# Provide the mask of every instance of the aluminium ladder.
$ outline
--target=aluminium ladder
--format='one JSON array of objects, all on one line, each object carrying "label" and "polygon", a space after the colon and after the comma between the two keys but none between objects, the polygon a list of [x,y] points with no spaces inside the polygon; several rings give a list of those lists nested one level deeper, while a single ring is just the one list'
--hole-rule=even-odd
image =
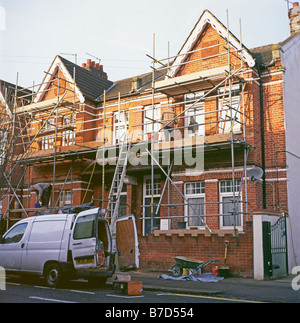
[{"label": "aluminium ladder", "polygon": [[126,173],[127,165],[131,147],[132,141],[132,135],[130,141],[127,146],[127,141],[125,136],[120,148],[119,155],[114,175],[112,182],[108,200],[107,215],[111,215],[111,224],[112,234],[115,235],[115,226],[117,218],[118,218],[120,202],[120,197],[122,190]]}]

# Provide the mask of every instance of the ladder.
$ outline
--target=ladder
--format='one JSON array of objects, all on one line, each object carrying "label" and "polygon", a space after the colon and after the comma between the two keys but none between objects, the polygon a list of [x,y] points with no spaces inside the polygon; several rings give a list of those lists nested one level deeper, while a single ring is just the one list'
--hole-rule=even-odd
[{"label": "ladder", "polygon": [[126,173],[128,158],[130,153],[130,149],[132,144],[132,135],[130,141],[127,146],[127,141],[125,137],[120,147],[119,156],[114,175],[109,195],[108,202],[106,217],[110,214],[111,216],[111,227],[113,234],[115,231],[115,224],[118,217],[119,208],[120,204],[120,197],[122,190]]}]

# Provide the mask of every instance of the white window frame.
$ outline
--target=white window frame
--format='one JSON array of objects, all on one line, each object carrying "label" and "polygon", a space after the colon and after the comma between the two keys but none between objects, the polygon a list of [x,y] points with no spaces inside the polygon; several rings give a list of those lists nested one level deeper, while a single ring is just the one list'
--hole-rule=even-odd
[{"label": "white window frame", "polygon": [[[230,116],[230,110],[229,93],[230,91],[228,87],[226,87],[226,94],[224,98],[224,95],[225,87],[218,89],[218,110],[219,108],[218,116],[219,114],[218,120],[220,121],[218,124],[219,130],[219,134],[226,134],[230,133],[231,125],[231,120],[226,116]],[[234,121],[233,130],[234,133],[241,133],[241,113],[236,111],[236,110],[240,111],[240,107],[239,105],[241,92],[240,94],[240,85],[233,85],[231,91],[231,106],[233,107],[232,111],[232,115],[233,119],[236,115],[236,121]],[[223,101],[223,107],[221,106]],[[224,133],[223,131],[224,128]]]},{"label": "white window frame", "polygon": [[[62,146],[67,146],[74,145],[75,143],[75,130],[67,130],[62,133]],[[63,116],[63,127],[66,126],[74,126],[76,122],[76,115],[74,114],[71,114]]]},{"label": "white window frame", "polygon": [[73,195],[71,190],[64,190],[60,196],[60,207],[71,206],[72,206],[73,202],[72,200],[73,196]]},{"label": "white window frame", "polygon": [[120,140],[123,141],[128,132],[129,126],[129,111],[127,110],[125,111],[117,111],[113,113],[113,144],[116,145],[120,143]]},{"label": "white window frame", "polygon": [[[193,105],[193,107],[186,111],[185,122],[186,132],[188,137],[191,137],[196,135],[200,136],[204,136],[205,134],[205,100],[201,101],[195,105],[193,104],[198,100],[204,95],[204,91],[200,91],[200,92],[191,93],[185,95],[185,109],[186,109]],[[189,129],[190,119],[190,117],[194,117],[194,119],[198,124],[198,125],[195,130]]]},{"label": "white window frame", "polygon": [[[219,181],[219,192],[220,202],[219,210],[221,215],[220,218],[220,228],[223,229],[232,229],[234,228],[234,224],[229,226],[228,225],[224,225],[224,219],[223,215],[224,213],[223,209],[224,207],[223,200],[226,198],[232,198],[233,201],[233,191],[232,179],[225,179]],[[240,225],[236,225],[236,229],[240,231],[242,231],[243,227],[243,218],[242,214],[243,210],[243,204],[239,201],[238,206],[239,208],[240,206],[240,211],[241,213],[237,216],[240,217]],[[239,190],[240,184],[240,180],[236,178],[235,183],[235,199],[238,199]],[[226,186],[228,187],[227,192],[222,191],[222,185],[221,183],[226,181],[227,183],[231,182],[230,186]],[[241,192],[239,200],[242,201],[242,192]],[[232,189],[228,189],[231,187]]]},{"label": "white window frame", "polygon": [[[150,175],[145,175],[143,181],[143,205],[145,205],[146,201],[145,203],[146,198],[151,198],[152,196],[151,177]],[[161,179],[160,175],[154,175],[153,177],[154,181],[154,185],[153,198],[160,198],[161,194]],[[146,227],[145,228],[146,219],[143,219],[143,235],[145,235],[145,231]],[[143,217],[147,216],[146,215],[146,207],[143,207]],[[148,186],[147,181],[150,180],[150,188],[148,191],[147,184]],[[160,185],[156,187],[157,184],[159,184]]]},{"label": "white window frame", "polygon": [[[46,150],[54,148],[55,135],[53,134],[51,135],[46,135],[43,137],[42,138],[42,150]],[[45,127],[44,131],[48,131],[55,130],[55,119],[49,119],[45,125],[44,127]]]},{"label": "white window frame", "polygon": [[[148,135],[152,134],[152,121],[153,113],[154,111],[154,120],[158,121],[161,120],[161,106],[159,105],[154,105],[154,110],[153,112],[152,109],[152,105],[150,105],[144,107],[143,116],[144,136],[145,136],[144,141],[148,140]],[[154,125],[154,132],[158,132],[161,128],[162,126],[163,125],[158,122],[155,122]],[[160,133],[157,134],[160,136]]]},{"label": "white window frame", "polygon": [[[186,201],[187,203],[189,200],[196,199],[203,199],[203,203],[205,203],[205,183],[204,181],[194,181],[192,182],[186,182],[184,185],[184,190]],[[205,204],[203,206],[203,215],[200,216],[203,217],[203,223],[200,219],[200,225],[189,225],[189,205],[185,204],[184,212],[185,218],[186,223],[187,221],[187,228],[194,227],[198,227],[196,228],[205,230],[206,220],[205,213],[206,211]],[[195,187],[190,188],[187,186],[191,185]],[[200,184],[200,187],[196,187],[197,184]],[[192,217],[192,222],[193,220],[197,218],[193,218]]]}]

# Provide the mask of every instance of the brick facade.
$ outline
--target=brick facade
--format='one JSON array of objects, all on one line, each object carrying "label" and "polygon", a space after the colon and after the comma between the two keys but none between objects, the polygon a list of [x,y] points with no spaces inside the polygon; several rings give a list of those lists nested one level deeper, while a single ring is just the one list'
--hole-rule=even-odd
[{"label": "brick facade", "polygon": [[[230,54],[230,69],[235,70],[243,65],[244,71],[242,76],[245,81],[244,100],[244,112],[241,105],[240,122],[245,124],[245,138],[250,147],[247,168],[265,166],[265,182],[261,181],[254,182],[247,180],[248,201],[242,205],[242,221],[237,233],[232,228],[222,227],[220,213],[221,203],[220,181],[232,179],[232,159],[230,145],[225,149],[212,149],[204,154],[204,169],[202,174],[188,176],[183,173],[185,165],[173,167],[172,178],[183,195],[186,183],[202,181],[205,185],[205,205],[206,223],[213,233],[198,227],[185,230],[177,230],[177,222],[183,219],[186,211],[183,198],[174,187],[170,185],[169,197],[165,194],[162,201],[162,205],[173,203],[173,207],[161,206],[160,217],[170,217],[169,230],[155,230],[145,235],[144,206],[144,177],[151,174],[151,167],[128,167],[128,174],[136,177],[137,185],[128,185],[126,213],[135,215],[139,239],[140,255],[140,267],[145,269],[166,270],[173,264],[175,256],[184,256],[203,260],[220,259],[219,266],[224,262],[225,241],[229,241],[228,257],[227,262],[235,275],[252,277],[253,273],[253,250],[252,215],[255,211],[264,207],[279,210],[288,208],[287,201],[284,109],[283,100],[283,68],[279,56],[273,65],[261,71],[256,68],[251,69],[246,62],[237,58],[238,50]],[[75,142],[77,146],[62,147],[62,136],[58,136],[57,145],[59,152],[75,150],[85,146],[96,147],[102,146],[104,138],[108,146],[114,146],[114,114],[128,112],[128,132],[134,133],[133,142],[143,141],[144,107],[160,104],[162,114],[169,102],[178,103],[174,106],[176,114],[180,114],[185,108],[183,93],[171,97],[157,92],[153,100],[150,87],[148,91],[140,92],[128,91],[120,96],[120,101],[108,92],[104,102],[103,95],[100,103],[89,99],[82,103],[76,96],[76,131]],[[208,23],[195,43],[191,54],[186,56],[185,62],[174,77],[182,77],[198,72],[228,66],[227,41]],[[98,201],[102,199],[102,167],[98,164],[93,168],[91,161],[96,158],[93,154],[81,157],[74,155],[72,178],[67,180],[65,191],[73,190],[73,206],[93,200],[95,206],[102,206]],[[205,117],[205,137],[217,139],[222,135],[216,123],[220,101],[216,91],[204,101]],[[28,182],[48,181],[53,182],[53,159],[47,163],[33,164],[25,176],[24,189],[28,186]],[[71,160],[59,160],[56,165],[55,186],[55,201],[71,166]],[[235,178],[239,180],[242,176],[244,161],[244,150],[242,145],[234,149]],[[105,167],[105,181],[104,200],[107,200],[115,166]],[[40,100],[47,101],[57,97],[57,81],[50,85],[48,93]],[[34,196],[23,193],[22,200],[24,204],[33,207],[35,200]],[[46,116],[35,122],[32,131],[38,131]],[[32,143],[31,152],[41,151],[41,143]],[[177,126],[183,136],[184,120],[180,118]],[[155,170],[160,176],[161,190],[166,180],[162,172]],[[209,91],[213,86],[207,81],[204,89],[202,84],[199,90]],[[61,86],[73,90],[68,82],[62,81]],[[247,195],[244,184],[241,194],[243,201]],[[241,87],[243,84],[236,77],[233,81]],[[243,138],[242,128],[236,132]],[[3,200],[3,209],[7,208],[6,199]],[[69,101],[73,101],[73,94],[68,94]],[[63,95],[64,91],[61,87],[58,95]],[[264,157],[262,153],[262,142],[264,142]],[[59,117],[71,111],[65,110]],[[266,194],[263,202],[264,184]],[[61,72],[60,78],[64,79],[65,75]],[[159,139],[164,140],[163,131]],[[105,131],[103,118],[105,112]],[[63,124],[60,119],[57,124]],[[248,206],[248,214],[245,213]]]}]

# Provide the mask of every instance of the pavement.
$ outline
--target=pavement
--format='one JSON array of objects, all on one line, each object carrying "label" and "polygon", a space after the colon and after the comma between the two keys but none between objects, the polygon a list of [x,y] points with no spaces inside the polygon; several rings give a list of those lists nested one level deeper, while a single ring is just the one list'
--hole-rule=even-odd
[{"label": "pavement", "polygon": [[292,288],[292,280],[297,281],[296,286],[300,286],[300,280],[292,276],[271,280],[258,281],[250,278],[237,278],[233,277],[225,278],[217,282],[203,282],[195,281],[169,280],[158,278],[163,274],[171,274],[166,272],[149,272],[138,270],[134,271],[124,272],[118,272],[107,282],[109,285],[113,285],[113,281],[116,279],[116,275],[131,275],[131,281],[143,281],[143,291],[158,291],[167,293],[171,293],[191,295],[200,295],[213,298],[216,297],[226,300],[227,299],[237,299],[243,301],[250,301],[280,303],[300,303],[300,289],[297,291]]}]

